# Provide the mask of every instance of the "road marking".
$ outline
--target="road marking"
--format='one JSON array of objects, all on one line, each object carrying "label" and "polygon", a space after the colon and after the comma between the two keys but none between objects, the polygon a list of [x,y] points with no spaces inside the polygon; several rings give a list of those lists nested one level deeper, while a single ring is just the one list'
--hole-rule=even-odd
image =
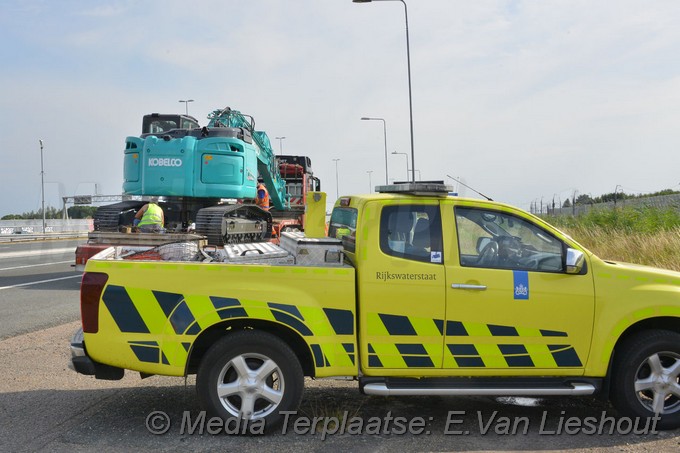
[{"label": "road marking", "polygon": [[30,286],[39,284],[52,282],[75,278],[82,278],[82,275],[72,275],[74,276],[70,276],[58,278],[39,281],[27,283],[25,283],[9,286],[0,287],[0,290],[10,289],[15,288],[27,286]]},{"label": "road marking", "polygon": [[0,271],[2,271],[20,269],[35,267],[40,266],[54,265],[57,264],[71,263],[74,261],[72,260],[67,260],[69,261],[64,261],[49,263],[45,263],[30,265],[19,266],[4,268],[0,268]]},{"label": "road marking", "polygon": [[45,249],[41,250],[23,251],[10,252],[4,253],[0,253],[0,259],[3,259],[17,257],[27,257],[39,255],[47,255],[64,253],[69,252],[75,252],[75,247],[67,247],[65,248]]}]

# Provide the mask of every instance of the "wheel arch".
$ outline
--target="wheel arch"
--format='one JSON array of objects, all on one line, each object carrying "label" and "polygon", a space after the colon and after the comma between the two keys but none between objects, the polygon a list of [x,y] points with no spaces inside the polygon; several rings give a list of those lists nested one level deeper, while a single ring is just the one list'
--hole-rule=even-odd
[{"label": "wheel arch", "polygon": [[656,428],[664,430],[680,428],[680,396],[677,392],[678,368],[680,361],[680,335],[674,323],[668,324],[669,319],[634,330],[617,345],[617,353],[608,376],[611,383],[610,400],[620,414],[630,417],[659,417]]},{"label": "wheel arch", "polygon": [[622,342],[642,331],[655,330],[666,330],[680,333],[680,317],[664,316],[662,317],[656,317],[640,320],[626,328],[619,337],[614,347],[613,355]]},{"label": "wheel arch", "polygon": [[221,322],[211,326],[201,332],[190,348],[185,367],[185,375],[195,374],[204,355],[217,340],[232,333],[245,330],[257,330],[267,332],[279,338],[293,350],[299,361],[305,376],[315,377],[316,372],[312,352],[308,344],[299,333],[287,326],[270,321],[253,319],[236,319]]},{"label": "wheel arch", "polygon": [[617,350],[620,350],[621,345],[629,339],[640,333],[645,331],[664,330],[680,333],[680,318],[669,316],[656,317],[643,319],[632,324],[625,329],[618,338],[611,352],[607,369],[605,384],[601,397],[609,397],[610,386],[609,384],[612,377],[613,365],[617,358]]}]

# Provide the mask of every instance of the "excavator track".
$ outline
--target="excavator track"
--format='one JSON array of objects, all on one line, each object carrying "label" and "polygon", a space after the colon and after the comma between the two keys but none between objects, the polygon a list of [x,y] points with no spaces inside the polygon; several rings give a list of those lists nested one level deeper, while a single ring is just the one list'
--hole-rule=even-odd
[{"label": "excavator track", "polygon": [[272,224],[272,217],[270,213],[255,205],[246,205],[237,204],[233,205],[223,205],[204,208],[198,211],[196,218],[196,233],[206,237],[209,245],[222,246],[226,244],[231,244],[249,242],[259,242],[268,240],[271,236]]},{"label": "excavator track", "polygon": [[118,232],[121,225],[131,224],[135,214],[146,202],[141,201],[125,201],[100,207],[95,211],[94,218],[94,230],[105,232]]}]

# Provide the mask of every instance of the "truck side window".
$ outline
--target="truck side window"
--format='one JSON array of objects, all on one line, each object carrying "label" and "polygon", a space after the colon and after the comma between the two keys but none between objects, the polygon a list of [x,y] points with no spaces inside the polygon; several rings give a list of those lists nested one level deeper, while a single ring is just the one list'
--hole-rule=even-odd
[{"label": "truck side window", "polygon": [[564,243],[541,228],[523,219],[507,213],[481,209],[456,207],[455,212],[459,249],[460,266],[551,272],[562,272],[564,268],[563,250],[565,250]]},{"label": "truck side window", "polygon": [[329,224],[328,236],[334,238],[341,239],[344,249],[350,252],[355,252],[356,225],[358,214],[357,210],[353,208],[336,207],[333,210]]},{"label": "truck side window", "polygon": [[402,205],[398,206],[389,206],[382,209],[380,224],[380,244],[382,252],[392,256],[419,261],[439,264],[443,262],[442,245],[441,222],[438,206],[418,205]]}]

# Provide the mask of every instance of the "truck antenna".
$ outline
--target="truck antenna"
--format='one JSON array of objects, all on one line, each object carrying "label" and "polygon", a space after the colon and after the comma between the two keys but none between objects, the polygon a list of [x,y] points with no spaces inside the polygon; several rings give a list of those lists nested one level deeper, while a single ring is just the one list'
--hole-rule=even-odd
[{"label": "truck antenna", "polygon": [[469,186],[463,183],[458,179],[451,176],[447,174],[446,176],[451,179],[457,182],[467,188],[473,191],[481,196],[485,198],[489,201],[493,201],[493,199],[485,195]]}]

